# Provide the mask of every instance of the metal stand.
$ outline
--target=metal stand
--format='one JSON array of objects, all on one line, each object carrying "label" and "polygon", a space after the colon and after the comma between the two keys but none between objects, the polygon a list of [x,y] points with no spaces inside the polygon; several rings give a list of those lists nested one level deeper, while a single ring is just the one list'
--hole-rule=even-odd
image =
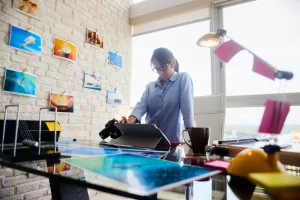
[{"label": "metal stand", "polygon": [[6,106],[5,107],[5,111],[4,120],[3,129],[2,140],[1,149],[1,153],[3,153],[4,148],[5,132],[7,116],[7,109],[10,107],[17,107],[17,113],[16,124],[15,133],[14,144],[13,153],[13,157],[16,157],[16,148],[18,135],[19,121],[20,109],[20,105],[8,105]]},{"label": "metal stand", "polygon": [[54,109],[55,110],[55,114],[54,129],[54,153],[56,153],[56,149],[57,131],[56,127],[57,119],[57,107],[43,107],[45,108],[40,108],[39,113],[39,134],[38,149],[38,155],[40,155],[41,151],[41,111],[44,110]]},{"label": "metal stand", "polygon": [[192,200],[192,183],[186,185],[185,194],[185,199],[188,200]]}]

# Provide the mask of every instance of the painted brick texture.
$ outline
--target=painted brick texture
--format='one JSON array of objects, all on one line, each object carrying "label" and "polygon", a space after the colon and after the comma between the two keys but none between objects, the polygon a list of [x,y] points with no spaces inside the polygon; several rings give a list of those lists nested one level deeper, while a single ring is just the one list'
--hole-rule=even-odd
[{"label": "painted brick texture", "polygon": [[[0,119],[3,119],[4,106],[10,104],[21,104],[21,120],[29,119],[38,120],[38,108],[49,106],[49,92],[62,93],[65,89],[67,94],[75,96],[75,108],[74,113],[70,114],[62,113],[58,113],[58,121],[64,124],[61,137],[72,139],[87,139],[100,140],[98,133],[103,129],[105,124],[110,118],[115,117],[119,118],[123,115],[128,115],[130,111],[129,104],[130,97],[131,71],[131,27],[129,23],[129,10],[131,0],[45,0],[46,15],[44,20],[40,20],[31,18],[12,9],[13,0],[0,0]],[[37,93],[36,97],[29,97],[10,94],[3,92],[3,86],[4,72],[5,67],[20,70],[27,68],[27,72],[37,75]],[[11,24],[25,28],[31,28],[31,31],[41,35],[43,40],[42,55],[38,56],[33,55],[13,49],[8,46],[9,36],[9,27]],[[76,64],[58,58],[52,57],[53,45],[53,38],[56,36],[68,40],[78,46],[78,60]],[[101,92],[90,90],[83,88],[84,76],[84,72],[94,72],[102,76],[103,83]],[[104,49],[95,48],[85,43],[86,33],[86,28],[99,30],[100,34],[104,36]],[[114,90],[115,88],[122,93],[123,101],[123,105],[119,107],[115,107],[106,104],[107,94],[107,90]],[[123,58],[123,69],[120,70],[108,65],[108,51],[118,52]],[[54,120],[54,115],[45,111],[42,120]],[[14,111],[10,111],[9,118],[15,118]]]}]

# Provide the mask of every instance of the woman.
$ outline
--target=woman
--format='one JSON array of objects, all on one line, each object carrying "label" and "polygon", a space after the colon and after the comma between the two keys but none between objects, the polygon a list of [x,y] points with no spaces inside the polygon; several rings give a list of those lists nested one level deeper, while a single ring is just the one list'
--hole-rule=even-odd
[{"label": "woman", "polygon": [[182,140],[180,129],[181,115],[182,115],[185,127],[186,128],[195,127],[193,105],[194,107],[193,84],[191,77],[186,73],[179,73],[179,65],[172,52],[165,48],[158,48],[153,53],[151,60],[152,70],[156,71],[159,76],[157,80],[148,84],[140,100],[135,107],[128,119],[123,116],[119,123],[133,123],[140,122],[143,115],[146,114],[146,123],[151,124],[155,124],[166,135],[170,142],[181,142]]}]

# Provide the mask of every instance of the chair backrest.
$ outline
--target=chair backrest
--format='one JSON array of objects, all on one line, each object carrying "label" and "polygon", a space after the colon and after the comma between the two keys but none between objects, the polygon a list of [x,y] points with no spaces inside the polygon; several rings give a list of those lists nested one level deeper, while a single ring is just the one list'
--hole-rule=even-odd
[{"label": "chair backrest", "polygon": [[194,102],[194,110],[196,126],[199,127],[211,127],[210,144],[214,141],[217,140],[221,140],[223,136],[224,127],[226,102],[226,97],[223,95],[210,95],[212,96],[195,97]]}]

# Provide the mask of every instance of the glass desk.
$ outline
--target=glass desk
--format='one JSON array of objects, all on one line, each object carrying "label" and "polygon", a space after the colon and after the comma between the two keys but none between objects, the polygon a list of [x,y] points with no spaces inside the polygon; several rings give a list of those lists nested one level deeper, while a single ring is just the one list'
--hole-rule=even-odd
[{"label": "glass desk", "polygon": [[[106,194],[111,194],[112,199],[120,198],[139,199],[173,199],[172,194],[182,194],[180,199],[238,199],[233,193],[227,183],[228,177],[215,170],[208,170],[201,168],[183,164],[191,164],[191,161],[185,159],[184,150],[183,146],[178,146],[173,148],[158,160],[157,154],[144,154],[134,155],[126,153],[121,157],[128,156],[125,160],[120,159],[120,155],[110,155],[103,157],[93,150],[93,155],[80,155],[84,158],[79,158],[78,152],[70,153],[70,149],[86,147],[98,148],[99,144],[94,144],[83,142],[78,142],[74,144],[62,144],[58,147],[60,152],[65,152],[61,159],[53,162],[44,160],[18,163],[13,163],[2,160],[0,162],[1,168],[0,172],[9,172],[5,175],[0,177],[0,183],[2,179],[2,186],[0,189],[0,199],[35,199],[39,198],[56,200],[65,199],[90,199],[87,188],[99,191]],[[141,159],[143,164],[140,166],[133,164],[125,164],[128,159],[136,160]],[[152,157],[151,163],[144,157]],[[184,174],[181,168],[187,168]],[[173,161],[171,162],[165,162],[161,160]],[[71,160],[75,157],[79,159]],[[104,167],[102,163],[106,163]]]}]

